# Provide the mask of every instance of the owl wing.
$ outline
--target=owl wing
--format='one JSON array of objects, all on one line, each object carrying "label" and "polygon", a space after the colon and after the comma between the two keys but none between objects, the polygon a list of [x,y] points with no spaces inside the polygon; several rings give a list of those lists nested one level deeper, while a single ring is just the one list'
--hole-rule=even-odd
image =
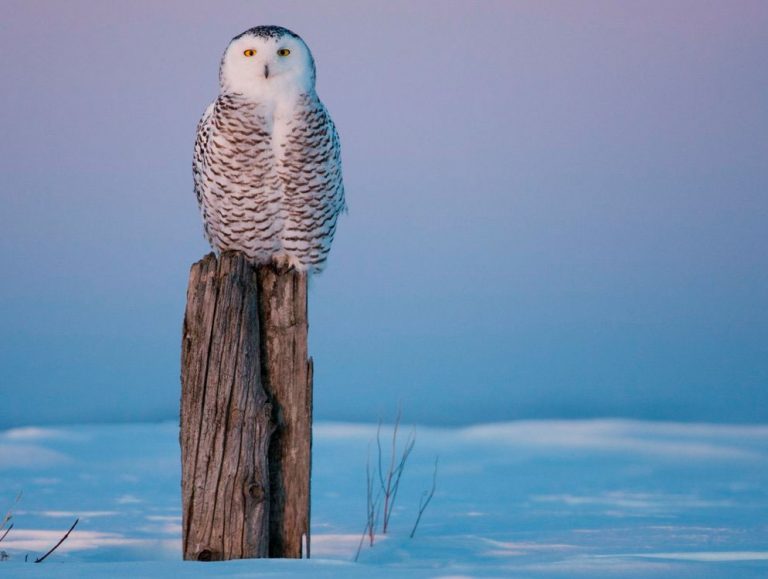
[{"label": "owl wing", "polygon": [[286,150],[277,172],[284,185],[286,193],[285,201],[289,217],[286,234],[283,239],[286,248],[301,257],[301,261],[315,271],[320,270],[327,257],[335,232],[337,219],[340,213],[346,210],[345,192],[342,177],[340,140],[335,126],[323,104],[316,98],[308,99],[298,113],[286,140]]},{"label": "owl wing", "polygon": [[205,184],[205,169],[209,140],[211,138],[212,126],[212,119],[215,106],[215,102],[209,105],[200,120],[197,126],[193,160],[193,168],[194,188],[198,203],[202,210],[202,206]]}]

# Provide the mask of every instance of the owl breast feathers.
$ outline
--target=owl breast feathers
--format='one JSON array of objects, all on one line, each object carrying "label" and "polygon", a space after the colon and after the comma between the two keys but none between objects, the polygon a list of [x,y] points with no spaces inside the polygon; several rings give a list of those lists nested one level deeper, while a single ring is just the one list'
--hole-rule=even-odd
[{"label": "owl breast feathers", "polygon": [[[294,88],[289,72],[281,82],[281,66],[290,72],[291,63],[271,62],[280,56],[268,55],[263,64],[248,56],[250,51],[258,54],[258,49],[240,48],[268,43],[267,52],[290,51],[281,45],[280,36],[270,33],[265,39],[254,33],[252,42],[239,42],[240,49],[227,51],[222,64],[222,91],[218,98],[209,106],[198,125],[193,164],[194,187],[203,218],[205,234],[216,251],[238,250],[256,264],[275,262],[313,273],[322,270],[328,256],[339,215],[345,208],[344,189],[342,180],[339,139],[332,120],[314,91],[314,63],[309,56],[307,67],[311,65],[311,86],[304,77]],[[243,81],[243,91],[230,87],[227,76],[250,74],[250,70],[262,77],[253,89]],[[245,71],[228,72],[224,67],[229,52],[235,52],[233,58],[248,58]],[[286,37],[295,43],[298,36]],[[233,44],[247,34],[233,39]],[[270,65],[274,73],[270,79]]]}]

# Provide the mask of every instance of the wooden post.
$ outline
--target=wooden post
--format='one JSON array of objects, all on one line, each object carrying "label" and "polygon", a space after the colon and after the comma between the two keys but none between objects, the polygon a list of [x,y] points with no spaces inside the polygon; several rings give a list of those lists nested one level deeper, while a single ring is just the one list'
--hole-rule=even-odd
[{"label": "wooden post", "polygon": [[182,346],[182,385],[181,418],[183,551],[185,559],[212,560],[258,557],[299,557],[309,555],[309,482],[310,478],[312,366],[307,359],[307,275],[266,266],[255,268],[238,252],[224,252],[218,260],[212,253],[191,267]]},{"label": "wooden post", "polygon": [[310,554],[310,492],[312,401],[312,360],[308,359],[307,276],[294,270],[286,271],[269,266],[259,268],[261,310],[262,362],[262,381],[270,396],[274,409],[276,428],[269,450],[271,496],[270,505],[270,557],[308,558]]},{"label": "wooden post", "polygon": [[190,273],[182,345],[181,449],[182,453],[183,549],[184,559],[213,560],[268,556],[269,489],[267,455],[272,429],[271,408],[261,382],[258,285],[256,272],[239,253],[224,253],[218,261],[212,253],[193,266]]}]

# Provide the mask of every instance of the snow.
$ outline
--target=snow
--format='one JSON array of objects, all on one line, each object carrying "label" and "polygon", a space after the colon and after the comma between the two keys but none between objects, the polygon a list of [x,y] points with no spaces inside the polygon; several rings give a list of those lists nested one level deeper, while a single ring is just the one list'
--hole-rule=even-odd
[{"label": "snow", "polygon": [[[0,434],[0,509],[11,507],[20,489],[24,495],[14,509],[14,527],[0,546],[10,557],[0,564],[0,572],[15,577],[249,577],[430,577],[435,578],[500,577],[766,577],[768,569],[768,427],[597,420],[591,421],[527,421],[481,425],[460,429],[416,428],[416,445],[404,475],[390,534],[363,550],[358,563],[352,562],[365,522],[365,465],[369,450],[375,452],[376,425],[321,423],[315,426],[312,518],[312,559],[299,561],[257,560],[216,563],[180,562],[180,502],[178,426],[171,423],[11,429]],[[408,539],[422,492],[430,488],[434,457],[440,455],[437,491],[413,539]],[[24,563],[50,548],[78,516],[81,522],[60,549],[41,565]]]}]

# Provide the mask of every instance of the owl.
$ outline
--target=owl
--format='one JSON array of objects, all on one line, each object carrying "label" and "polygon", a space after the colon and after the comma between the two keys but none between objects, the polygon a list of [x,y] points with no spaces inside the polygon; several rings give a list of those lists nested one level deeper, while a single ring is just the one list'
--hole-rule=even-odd
[{"label": "owl", "polygon": [[198,124],[193,163],[194,188],[203,219],[205,235],[216,252],[235,250],[244,253],[255,265],[272,263],[312,274],[321,271],[326,262],[340,213],[346,210],[338,134],[331,118],[315,91],[316,72],[313,56],[304,41],[295,33],[278,26],[257,26],[232,39],[221,60],[219,75],[220,94],[207,109]]}]

